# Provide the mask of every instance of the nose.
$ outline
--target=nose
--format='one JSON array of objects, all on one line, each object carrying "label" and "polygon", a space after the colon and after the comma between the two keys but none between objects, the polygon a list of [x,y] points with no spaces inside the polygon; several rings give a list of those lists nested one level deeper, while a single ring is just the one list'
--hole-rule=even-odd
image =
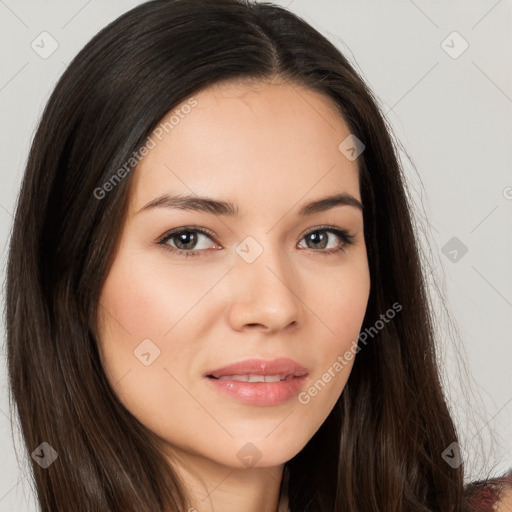
[{"label": "nose", "polygon": [[291,263],[284,254],[279,255],[279,249],[266,247],[261,255],[250,264],[238,255],[235,260],[235,267],[231,273],[230,292],[230,304],[228,316],[229,323],[234,330],[240,331],[255,329],[270,333],[293,328],[298,326],[302,309],[302,303],[299,290],[300,286],[299,278]]}]

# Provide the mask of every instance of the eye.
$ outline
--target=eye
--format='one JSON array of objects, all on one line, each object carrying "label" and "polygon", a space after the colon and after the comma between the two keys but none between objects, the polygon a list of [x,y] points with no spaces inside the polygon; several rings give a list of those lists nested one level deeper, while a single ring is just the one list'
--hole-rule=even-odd
[{"label": "eye", "polygon": [[[305,234],[303,238],[306,242],[307,248],[311,249],[316,252],[319,252],[323,254],[331,254],[346,250],[348,246],[355,244],[355,237],[347,232],[348,231],[329,226],[324,227],[318,227]],[[340,239],[342,243],[336,243],[336,238]],[[323,250],[327,248],[331,250]]]},{"label": "eye", "polygon": [[[163,236],[158,242],[159,245],[165,245],[167,249],[182,255],[189,256],[195,256],[209,248],[208,240],[213,241],[210,233],[204,229],[188,227],[184,228],[180,228],[172,231]],[[214,248],[220,248],[218,246]]]},{"label": "eye", "polygon": [[[190,227],[177,228],[165,234],[157,243],[158,244],[173,252],[187,257],[200,255],[210,248],[217,249],[222,249],[214,240],[213,234],[204,228]],[[304,235],[301,240],[306,240],[306,248],[311,249],[312,251],[327,255],[344,251],[351,245],[355,244],[355,237],[344,230],[330,226],[322,226],[314,228]],[[298,247],[305,248],[299,244]]]}]

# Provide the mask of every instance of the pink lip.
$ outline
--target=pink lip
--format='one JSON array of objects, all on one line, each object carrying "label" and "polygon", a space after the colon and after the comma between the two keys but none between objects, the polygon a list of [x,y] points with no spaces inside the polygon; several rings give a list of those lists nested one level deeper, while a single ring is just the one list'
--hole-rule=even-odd
[{"label": "pink lip", "polygon": [[222,376],[255,374],[260,375],[273,375],[284,374],[299,377],[307,374],[308,370],[290,358],[278,358],[273,360],[255,359],[249,359],[236,363],[231,364],[221,368],[207,372],[204,376],[212,376],[217,378]]},{"label": "pink lip", "polygon": [[[274,360],[252,359],[233,364],[208,372],[204,376],[212,387],[220,392],[247,404],[263,406],[271,406],[283,403],[299,393],[308,375],[308,370],[290,358],[279,358]],[[234,375],[249,375],[247,374],[262,375],[277,375],[286,376],[286,380],[275,382],[246,382],[227,379],[218,380],[218,377],[224,377]]]}]

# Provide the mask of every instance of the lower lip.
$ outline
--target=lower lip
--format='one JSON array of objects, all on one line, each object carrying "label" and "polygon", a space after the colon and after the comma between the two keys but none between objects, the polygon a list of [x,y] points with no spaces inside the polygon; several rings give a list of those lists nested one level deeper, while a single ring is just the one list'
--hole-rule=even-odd
[{"label": "lower lip", "polygon": [[244,403],[259,406],[273,406],[281,404],[289,400],[298,394],[303,385],[307,375],[299,377],[295,377],[291,379],[277,382],[255,382],[255,383],[232,380],[223,380],[206,377],[207,381],[218,391],[234,398]]}]

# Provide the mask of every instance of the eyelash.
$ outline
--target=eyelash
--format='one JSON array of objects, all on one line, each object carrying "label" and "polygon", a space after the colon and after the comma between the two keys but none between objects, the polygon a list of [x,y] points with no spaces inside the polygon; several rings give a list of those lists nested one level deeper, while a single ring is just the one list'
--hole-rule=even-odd
[{"label": "eyelash", "polygon": [[[191,226],[178,228],[166,233],[157,241],[157,245],[161,245],[165,249],[182,256],[189,257],[201,256],[206,250],[192,251],[186,251],[169,246],[166,242],[175,236],[185,232],[194,232],[202,234],[208,237],[218,245],[211,232],[203,228],[199,228]],[[328,232],[334,234],[343,241],[338,248],[329,250],[320,250],[308,249],[313,252],[321,254],[325,256],[336,254],[345,251],[349,246],[354,245],[356,237],[345,230],[330,226],[318,226],[304,234],[301,240],[315,232]]]}]

